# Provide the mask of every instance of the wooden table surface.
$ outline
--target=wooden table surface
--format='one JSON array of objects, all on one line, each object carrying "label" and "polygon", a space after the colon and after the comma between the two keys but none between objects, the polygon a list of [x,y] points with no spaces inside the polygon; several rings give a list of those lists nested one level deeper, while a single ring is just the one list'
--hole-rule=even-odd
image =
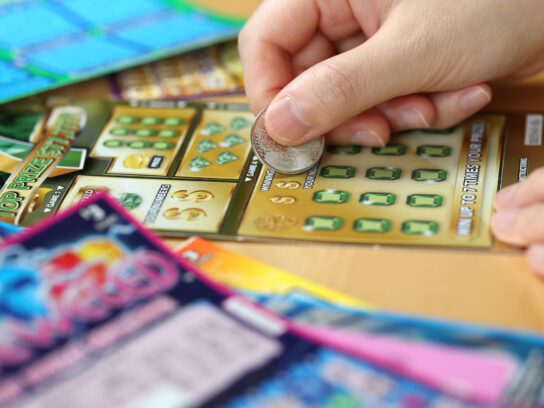
[{"label": "wooden table surface", "polygon": [[[544,330],[544,281],[534,276],[528,268],[521,252],[505,253],[495,253],[479,250],[473,251],[413,248],[355,246],[328,244],[302,244],[294,242],[279,244],[245,243],[223,242],[224,247],[373,303],[379,307],[390,310],[535,330]],[[494,100],[486,110],[498,112],[544,111],[544,74],[521,82],[494,84]],[[82,97],[103,97],[109,93],[107,83],[103,78],[57,90],[52,93]],[[200,0],[195,2],[227,12],[235,16],[249,15],[259,2],[255,0]],[[177,246],[181,240],[167,240],[170,245]]]}]

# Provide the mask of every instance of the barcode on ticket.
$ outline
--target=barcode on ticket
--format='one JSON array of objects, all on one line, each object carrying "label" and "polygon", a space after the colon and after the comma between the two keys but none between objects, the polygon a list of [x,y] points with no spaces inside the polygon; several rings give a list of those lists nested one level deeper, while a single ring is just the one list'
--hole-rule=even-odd
[{"label": "barcode on ticket", "polygon": [[525,146],[541,146],[542,144],[544,116],[544,114],[529,114],[526,116],[525,139]]}]

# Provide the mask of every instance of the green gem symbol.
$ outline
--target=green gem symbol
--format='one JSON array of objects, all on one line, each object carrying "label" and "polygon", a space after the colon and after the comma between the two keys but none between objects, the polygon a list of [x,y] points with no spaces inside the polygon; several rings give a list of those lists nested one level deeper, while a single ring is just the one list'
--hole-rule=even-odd
[{"label": "green gem symbol", "polygon": [[122,146],[123,145],[123,141],[115,139],[111,139],[104,142],[103,145],[109,148],[117,148]]},{"label": "green gem symbol", "polygon": [[183,123],[183,119],[175,117],[168,117],[163,120],[163,124],[167,126],[178,126],[182,124]]},{"label": "green gem symbol", "polygon": [[163,138],[172,138],[176,136],[177,136],[178,133],[174,130],[170,129],[162,129],[157,132],[157,136]]},{"label": "green gem symbol", "polygon": [[123,206],[128,209],[132,209],[131,210],[136,208],[142,203],[142,199],[139,195],[131,193],[125,193],[118,195],[115,197],[118,202]]},{"label": "green gem symbol", "polygon": [[306,219],[303,229],[308,230],[313,230],[334,231],[339,229],[342,227],[343,221],[340,217],[323,216],[311,216]]},{"label": "green gem symbol", "polygon": [[144,128],[139,128],[141,129],[136,129],[134,132],[135,135],[139,137],[148,137],[152,136],[154,132],[152,129]]},{"label": "green gem symbol", "polygon": [[242,138],[235,134],[230,134],[225,137],[225,138],[221,144],[221,146],[226,147],[232,147],[236,145],[238,145],[245,142],[245,139]]},{"label": "green gem symbol", "polygon": [[157,141],[159,142],[155,142],[151,143],[150,147],[157,150],[166,150],[171,148],[172,147],[172,143],[164,141]]},{"label": "green gem symbol", "polygon": [[454,132],[457,127],[458,126],[454,126],[444,129],[421,129],[419,130],[423,133],[430,134],[450,134]]},{"label": "green gem symbol", "polygon": [[400,156],[405,154],[407,150],[406,146],[401,144],[392,144],[382,147],[376,147],[372,148],[372,152],[374,155],[385,156]]},{"label": "green gem symbol", "polygon": [[377,167],[368,169],[366,173],[366,177],[373,180],[395,180],[400,178],[401,174],[401,170],[397,168],[387,167]]},{"label": "green gem symbol", "polygon": [[435,234],[438,230],[438,223],[431,221],[425,221],[411,220],[403,223],[401,229],[403,233],[413,235],[417,235],[430,236]]},{"label": "green gem symbol", "polygon": [[377,206],[388,206],[394,204],[396,200],[395,194],[389,193],[382,193],[368,192],[361,195],[359,201],[362,205]]},{"label": "green gem symbol", "polygon": [[355,168],[350,166],[325,166],[320,170],[320,175],[325,178],[352,178],[355,174]]},{"label": "green gem symbol", "polygon": [[126,128],[120,127],[115,127],[110,130],[110,134],[117,136],[124,136],[130,133],[130,130]]},{"label": "green gem symbol", "polygon": [[206,125],[200,132],[202,134],[207,135],[205,136],[210,136],[223,131],[226,129],[221,125],[215,122],[211,122]]},{"label": "green gem symbol", "polygon": [[412,172],[412,179],[416,181],[429,182],[431,183],[443,181],[447,179],[447,173],[445,170],[433,169],[419,169]]},{"label": "green gem symbol", "polygon": [[382,219],[372,219],[362,218],[356,220],[353,225],[353,229],[357,232],[370,233],[383,233],[389,231],[391,224],[390,220]]},{"label": "green gem symbol", "polygon": [[145,125],[154,125],[159,123],[159,118],[152,116],[146,116],[142,118],[141,117],[140,123],[144,124]]},{"label": "green gem symbol", "polygon": [[443,197],[439,195],[429,194],[412,194],[407,197],[407,204],[412,207],[416,207],[433,208],[441,206],[443,203]]},{"label": "green gem symbol", "polygon": [[439,145],[423,145],[418,147],[416,152],[419,156],[426,157],[448,157],[451,153],[451,147],[447,146]]},{"label": "green gem symbol", "polygon": [[362,151],[362,147],[354,145],[355,146],[340,146],[331,145],[327,146],[327,152],[332,154],[343,155],[351,155],[359,153]]},{"label": "green gem symbol", "polygon": [[147,147],[147,142],[138,140],[136,140],[128,143],[128,145],[130,148],[137,149],[141,149]]},{"label": "green gem symbol", "polygon": [[234,130],[238,130],[246,127],[252,124],[248,121],[245,118],[241,117],[236,117],[231,121],[230,127]]},{"label": "green gem symbol", "polygon": [[327,190],[321,190],[314,193],[312,200],[318,203],[341,204],[347,202],[349,198],[349,193],[345,191]]},{"label": "green gem symbol", "polygon": [[121,115],[116,118],[116,122],[123,125],[130,124],[134,123],[136,120],[136,118],[130,115]]},{"label": "green gem symbol", "polygon": [[189,164],[189,169],[192,171],[199,171],[199,170],[212,164],[212,163],[205,159],[199,156],[192,159]]},{"label": "green gem symbol", "polygon": [[216,161],[217,164],[222,165],[232,162],[238,159],[238,157],[231,153],[227,151],[223,151],[217,156]]},{"label": "green gem symbol", "polygon": [[214,143],[209,140],[203,140],[199,142],[196,147],[196,151],[200,153],[204,153],[206,152],[214,149],[217,148],[217,144]]}]

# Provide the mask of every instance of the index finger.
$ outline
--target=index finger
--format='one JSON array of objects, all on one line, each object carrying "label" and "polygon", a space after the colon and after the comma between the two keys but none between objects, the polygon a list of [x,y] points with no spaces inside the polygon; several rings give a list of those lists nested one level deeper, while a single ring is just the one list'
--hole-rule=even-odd
[{"label": "index finger", "polygon": [[495,208],[499,210],[520,208],[539,202],[544,202],[544,168],[539,168],[530,174],[526,180],[507,187],[497,193],[494,202]]},{"label": "index finger", "polygon": [[319,19],[319,12],[314,0],[268,0],[263,3],[248,21],[242,30],[239,37],[239,49],[243,67],[246,92],[253,110],[257,112],[265,108],[278,92],[294,78],[294,74],[291,63],[291,57],[304,47],[311,39],[317,28]]}]

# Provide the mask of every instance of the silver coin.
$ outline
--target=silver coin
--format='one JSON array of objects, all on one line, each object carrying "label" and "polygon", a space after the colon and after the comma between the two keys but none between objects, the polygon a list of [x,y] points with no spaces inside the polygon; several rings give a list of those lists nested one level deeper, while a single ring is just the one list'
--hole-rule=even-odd
[{"label": "silver coin", "polygon": [[321,136],[301,145],[295,146],[285,146],[278,143],[270,137],[265,127],[266,109],[258,114],[253,125],[251,132],[251,142],[255,153],[263,164],[276,171],[281,173],[292,174],[296,174],[304,172],[312,168],[320,159],[323,153],[325,144],[325,137]]}]

